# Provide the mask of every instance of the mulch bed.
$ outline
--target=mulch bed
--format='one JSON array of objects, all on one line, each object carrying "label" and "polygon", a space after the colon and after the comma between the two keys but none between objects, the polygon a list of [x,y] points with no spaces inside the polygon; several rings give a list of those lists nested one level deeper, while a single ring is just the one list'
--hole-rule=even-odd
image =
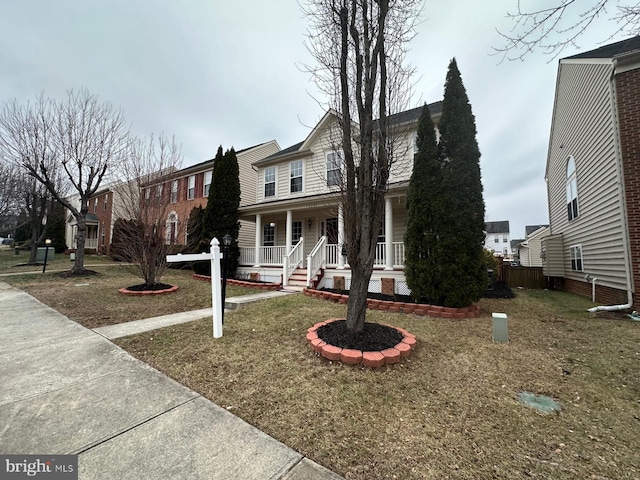
[{"label": "mulch bed", "polygon": [[97,275],[99,273],[93,270],[85,269],[81,269],[83,270],[75,271],[71,270],[60,273],[59,276],[63,278],[83,277]]},{"label": "mulch bed", "polygon": [[317,329],[317,334],[320,339],[331,345],[347,349],[353,349],[365,351],[381,351],[390,348],[392,348],[403,340],[403,335],[396,329],[392,327],[369,322],[365,322],[364,331],[357,333],[352,333],[347,330],[346,325],[346,320],[338,320],[323,326]]},{"label": "mulch bed", "polygon": [[144,291],[152,291],[167,290],[172,288],[172,285],[162,283],[158,283],[152,285],[142,284],[126,287],[126,290],[131,291],[137,292]]},{"label": "mulch bed", "polygon": [[[485,298],[514,298],[514,292],[505,284],[507,283],[501,281],[495,283],[492,289],[488,289],[484,291],[483,296]],[[424,302],[417,302],[409,295],[402,295],[398,294],[391,296],[380,293],[367,292],[367,298],[384,301],[425,304]],[[343,290],[326,288],[322,288],[321,291],[326,291],[343,295],[349,295],[349,290]]]}]

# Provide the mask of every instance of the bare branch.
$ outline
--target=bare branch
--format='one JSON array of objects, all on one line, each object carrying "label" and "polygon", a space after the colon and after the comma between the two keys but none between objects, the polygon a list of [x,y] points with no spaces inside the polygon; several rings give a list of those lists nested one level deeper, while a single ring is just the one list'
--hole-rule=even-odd
[{"label": "bare branch", "polygon": [[625,4],[619,6],[620,0],[616,0],[616,5],[612,6],[613,0],[593,0],[589,2],[573,0],[560,0],[551,7],[525,11],[518,0],[516,13],[507,13],[507,17],[513,21],[513,27],[508,34],[497,30],[504,42],[503,46],[493,48],[493,55],[501,56],[501,60],[521,60],[538,49],[551,57],[550,61],[558,57],[567,47],[578,47],[577,41],[593,24],[602,19],[608,19],[613,25],[603,42],[610,40],[620,32],[630,36],[640,34],[640,3],[627,0]]}]

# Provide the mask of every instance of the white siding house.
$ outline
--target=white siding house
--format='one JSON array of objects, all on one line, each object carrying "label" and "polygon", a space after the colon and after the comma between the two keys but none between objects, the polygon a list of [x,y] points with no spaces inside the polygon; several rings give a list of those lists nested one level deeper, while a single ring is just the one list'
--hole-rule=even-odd
[{"label": "white siding house", "polygon": [[[238,272],[245,274],[259,273],[262,278],[287,283],[296,267],[305,267],[310,254],[323,265],[323,285],[332,286],[333,276],[344,276],[348,288],[350,276],[341,248],[344,241],[344,227],[340,202],[340,183],[342,176],[342,149],[336,114],[329,110],[303,141],[254,163],[253,167],[257,170],[256,201],[253,205],[244,205],[240,208],[242,221],[254,222],[256,234],[251,245],[241,244],[241,265]],[[413,165],[414,139],[422,106],[393,116],[390,120],[394,126],[395,143],[394,152],[395,160],[390,174],[388,191],[385,200],[385,212],[380,224],[377,252],[370,290],[379,292],[381,276],[395,278],[398,292],[407,293],[404,277],[404,235],[406,223],[406,192]],[[441,101],[428,106],[437,125],[441,111]],[[313,275],[320,269],[313,266]]]},{"label": "white siding house", "polygon": [[[638,88],[626,88],[620,82],[622,77],[638,76],[640,65],[640,36],[560,60],[559,64],[545,178],[547,183],[550,226],[550,236],[542,242],[545,267],[565,273],[560,282],[565,289],[584,294],[591,294],[590,279],[597,278],[600,302],[624,302],[633,290],[628,209],[630,192],[628,186],[638,174],[630,167],[639,161],[637,155],[626,155],[623,146],[625,135],[624,125],[638,120]],[[621,112],[630,99],[635,99],[635,106],[628,115]],[[550,265],[550,258],[561,259],[562,265]]]}]

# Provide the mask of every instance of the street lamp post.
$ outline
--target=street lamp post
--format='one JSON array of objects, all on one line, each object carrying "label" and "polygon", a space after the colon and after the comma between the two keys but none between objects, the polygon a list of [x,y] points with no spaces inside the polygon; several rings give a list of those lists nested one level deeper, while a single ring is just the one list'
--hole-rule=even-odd
[{"label": "street lamp post", "polygon": [[232,242],[232,238],[228,233],[223,236],[223,245],[224,259],[223,264],[222,287],[221,295],[222,307],[222,324],[224,321],[224,316],[226,293],[227,272],[228,262],[229,248]]},{"label": "street lamp post", "polygon": [[46,239],[45,242],[45,252],[43,269],[42,273],[44,274],[46,270],[48,254],[48,250],[52,242],[51,243],[51,239]]}]

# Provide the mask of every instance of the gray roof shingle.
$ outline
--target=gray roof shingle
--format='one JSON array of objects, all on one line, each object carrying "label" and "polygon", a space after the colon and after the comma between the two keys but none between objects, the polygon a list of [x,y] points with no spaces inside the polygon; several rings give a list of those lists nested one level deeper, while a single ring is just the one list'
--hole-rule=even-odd
[{"label": "gray roof shingle", "polygon": [[566,59],[596,58],[612,58],[618,55],[636,50],[640,50],[640,36],[629,38],[624,40],[600,47],[596,49],[571,56]]}]

